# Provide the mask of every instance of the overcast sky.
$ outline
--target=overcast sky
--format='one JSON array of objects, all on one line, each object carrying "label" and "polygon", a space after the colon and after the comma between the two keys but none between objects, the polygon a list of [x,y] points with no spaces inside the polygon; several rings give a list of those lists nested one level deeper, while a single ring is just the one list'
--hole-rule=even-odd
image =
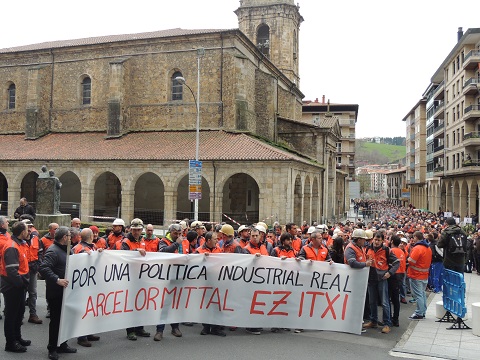
[{"label": "overcast sky", "polygon": [[[456,43],[458,27],[469,28],[480,27],[478,0],[467,0],[455,2],[436,0],[406,0],[400,1],[378,0],[296,0],[300,6],[300,12],[304,19],[300,29],[300,89],[305,95],[305,100],[321,99],[324,94],[332,103],[359,104],[359,111],[356,129],[357,138],[368,136],[405,136],[405,123],[401,121],[421,97],[428,85],[431,77]],[[239,0],[179,0],[173,1],[155,0],[83,0],[79,2],[60,0],[17,0],[2,2],[2,34],[0,38],[0,48],[11,47],[55,40],[62,40],[96,36],[154,31],[174,28],[193,29],[225,29],[238,28],[237,16],[232,12],[239,7]]]}]

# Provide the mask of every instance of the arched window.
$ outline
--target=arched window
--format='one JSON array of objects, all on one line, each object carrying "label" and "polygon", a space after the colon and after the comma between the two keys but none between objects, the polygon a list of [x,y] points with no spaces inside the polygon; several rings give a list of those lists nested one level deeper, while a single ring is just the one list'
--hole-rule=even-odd
[{"label": "arched window", "polygon": [[293,36],[293,56],[294,62],[297,58],[297,50],[298,52],[297,43],[297,35],[296,31],[294,31]]},{"label": "arched window", "polygon": [[269,28],[268,26],[264,24],[259,27],[257,33],[257,46],[258,48],[262,53],[264,55],[269,58],[269,50],[270,46],[269,39]]},{"label": "arched window", "polygon": [[172,101],[184,100],[183,99],[183,87],[182,83],[177,80],[176,79],[176,78],[181,77],[183,77],[182,73],[178,71],[176,71],[172,76],[171,81],[172,79],[172,86],[171,84],[172,94]]},{"label": "arched window", "polygon": [[90,105],[91,103],[91,78],[87,76],[82,80],[81,87],[82,100],[81,103],[83,105]]},{"label": "arched window", "polygon": [[8,105],[7,109],[15,109],[16,105],[16,88],[15,84],[12,83],[8,88],[8,99],[7,97]]}]

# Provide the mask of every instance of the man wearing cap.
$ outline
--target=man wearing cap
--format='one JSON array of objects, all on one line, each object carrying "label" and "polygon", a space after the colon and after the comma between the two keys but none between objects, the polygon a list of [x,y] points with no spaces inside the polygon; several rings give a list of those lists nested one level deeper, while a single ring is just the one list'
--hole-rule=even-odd
[{"label": "man wearing cap", "polygon": [[[181,235],[182,233],[182,229],[181,225],[175,223],[170,225],[166,236],[159,241],[159,252],[174,253],[183,253],[182,248],[182,243],[183,239]],[[163,338],[163,332],[166,324],[160,324],[156,326],[156,333],[154,337],[154,341],[161,341]],[[176,337],[182,337],[182,334],[179,328],[179,323],[172,323],[171,326],[171,334]]]},{"label": "man wearing cap", "polygon": [[223,240],[223,243],[221,247],[223,253],[243,253],[242,247],[239,244],[234,238],[234,230],[232,226],[228,224],[223,224],[219,231],[219,232],[222,236]]},{"label": "man wearing cap", "polygon": [[197,233],[197,239],[195,248],[199,247],[199,246],[203,245],[203,244],[205,240],[203,236],[205,232],[205,228],[202,222],[198,221],[194,221],[191,225],[191,229]]},{"label": "man wearing cap", "polygon": [[118,218],[113,221],[112,226],[112,231],[108,236],[107,241],[109,250],[110,249],[116,249],[116,246],[117,242],[121,242],[125,236],[124,232],[125,230],[125,223],[123,219]]},{"label": "man wearing cap", "polygon": [[251,254],[257,256],[266,255],[268,257],[269,253],[265,245],[260,243],[260,233],[261,229],[258,228],[264,228],[260,225],[258,225],[253,229],[251,231],[250,238],[249,242],[245,247],[242,252],[246,254]]},{"label": "man wearing cap", "polygon": [[243,248],[246,246],[249,240],[250,232],[250,228],[244,225],[241,225],[238,229],[238,238],[236,239],[239,245]]},{"label": "man wearing cap", "polygon": [[28,299],[27,303],[29,308],[30,315],[28,321],[30,323],[38,324],[42,324],[43,322],[37,315],[36,311],[37,291],[37,277],[38,269],[40,264],[39,257],[39,241],[38,236],[32,234],[33,225],[30,220],[22,220],[27,225],[28,233],[28,237],[25,239],[28,250],[27,251],[27,256],[29,268],[29,284],[27,289]]},{"label": "man wearing cap", "polygon": [[108,247],[107,243],[105,238],[101,237],[99,237],[99,229],[97,226],[93,225],[88,228],[92,231],[93,235],[93,241],[92,241],[96,250],[103,249],[107,249]]},{"label": "man wearing cap", "polygon": [[268,255],[273,250],[273,246],[267,241],[266,240],[266,232],[267,234],[266,226],[262,225],[265,223],[257,223],[257,225],[255,227],[256,231],[257,229],[259,233],[259,244],[264,246],[266,248]]},{"label": "man wearing cap", "polygon": [[[131,250],[138,251],[141,256],[146,256],[145,243],[142,235],[143,227],[143,222],[140,218],[136,218],[131,221],[130,226],[131,231],[128,234],[122,241],[121,246],[121,250]],[[137,336],[144,337],[149,337],[150,333],[146,332],[143,326],[139,326],[135,327],[131,327],[126,329],[127,335],[128,340],[137,340]]]}]

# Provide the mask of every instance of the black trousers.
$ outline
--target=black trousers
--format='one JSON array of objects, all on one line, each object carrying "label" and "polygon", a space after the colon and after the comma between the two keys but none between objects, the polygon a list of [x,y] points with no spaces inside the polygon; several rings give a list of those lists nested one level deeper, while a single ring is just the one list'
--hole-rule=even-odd
[{"label": "black trousers", "polygon": [[23,288],[13,288],[9,289],[3,293],[5,304],[4,312],[5,316],[4,325],[4,332],[7,346],[12,346],[17,340],[21,339],[21,325],[23,318],[25,310],[25,295],[26,289],[22,287]]},{"label": "black trousers", "polygon": [[401,283],[400,278],[396,273],[388,279],[388,285],[390,297],[390,300],[393,306],[393,311],[391,315],[392,319],[398,321],[400,309],[400,287]]},{"label": "black trousers", "polygon": [[50,308],[50,312],[49,335],[49,339],[47,349],[50,351],[56,350],[57,346],[61,313],[63,299],[62,295],[61,297],[49,298],[48,301]]}]

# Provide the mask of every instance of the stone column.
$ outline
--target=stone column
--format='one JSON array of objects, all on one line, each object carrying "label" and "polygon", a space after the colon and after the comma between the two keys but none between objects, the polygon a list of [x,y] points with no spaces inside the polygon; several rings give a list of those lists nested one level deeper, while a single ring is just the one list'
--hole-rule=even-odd
[{"label": "stone column", "polygon": [[122,198],[121,201],[121,216],[125,223],[130,222],[134,217],[134,199],[135,191],[133,190],[122,190],[121,193]]},{"label": "stone column", "polygon": [[164,225],[167,226],[171,223],[171,220],[176,219],[176,206],[177,192],[172,190],[169,191],[165,190],[164,193]]},{"label": "stone column", "polygon": [[82,187],[81,192],[81,204],[80,215],[82,222],[89,222],[93,221],[94,209],[94,196],[95,192],[94,188]]},{"label": "stone column", "polygon": [[13,186],[9,186],[8,189],[8,212],[7,216],[13,218],[15,210],[19,205],[19,203],[21,196],[21,188],[19,187]]}]

